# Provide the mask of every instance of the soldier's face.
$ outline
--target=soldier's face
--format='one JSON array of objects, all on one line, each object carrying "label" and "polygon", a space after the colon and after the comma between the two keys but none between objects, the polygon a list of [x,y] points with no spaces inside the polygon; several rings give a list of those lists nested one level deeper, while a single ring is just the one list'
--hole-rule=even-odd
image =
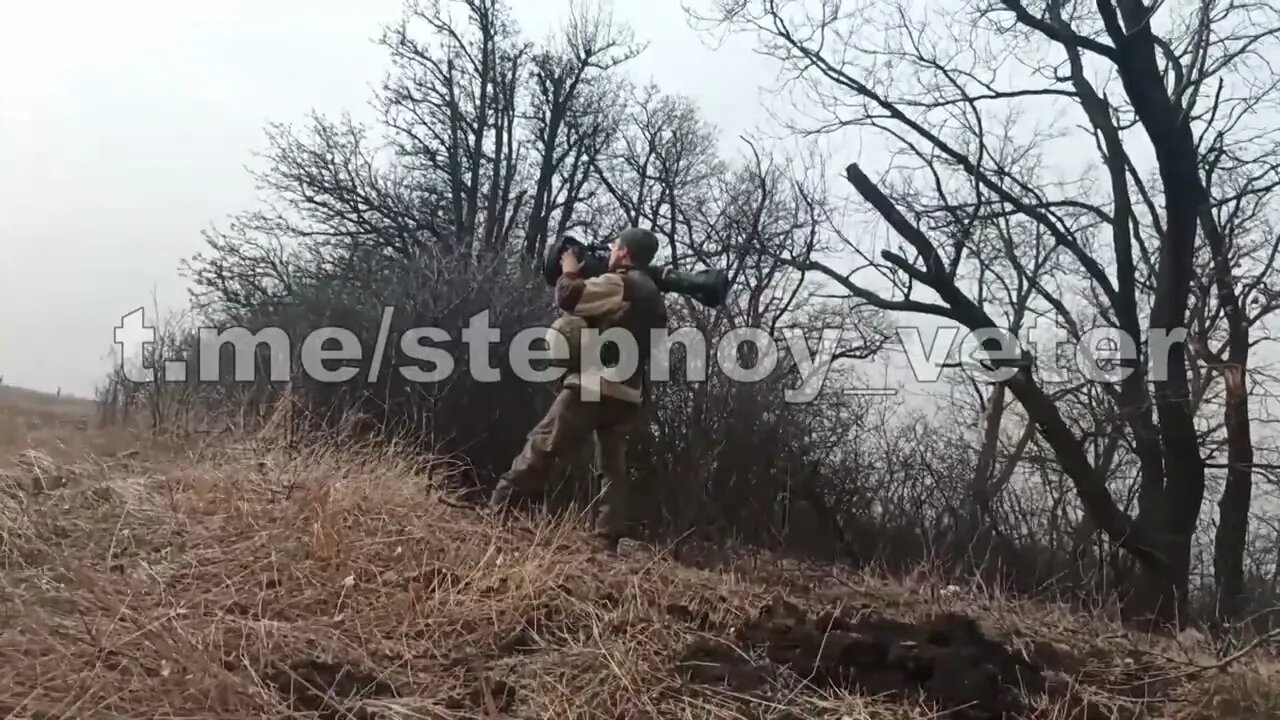
[{"label": "soldier's face", "polygon": [[611,268],[615,268],[625,263],[627,256],[625,248],[619,239],[615,238],[610,245],[610,249],[609,264]]}]

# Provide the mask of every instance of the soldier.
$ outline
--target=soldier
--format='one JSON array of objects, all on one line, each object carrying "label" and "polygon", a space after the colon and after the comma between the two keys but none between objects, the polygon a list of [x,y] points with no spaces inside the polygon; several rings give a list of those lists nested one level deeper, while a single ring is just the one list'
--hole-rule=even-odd
[{"label": "soldier", "polygon": [[[555,287],[556,304],[570,316],[558,321],[555,329],[565,334],[574,353],[579,350],[577,334],[584,326],[603,332],[615,328],[628,332],[638,353],[632,374],[618,380],[601,377],[600,367],[573,367],[565,376],[563,387],[544,418],[529,432],[525,446],[501,478],[490,499],[489,507],[497,512],[540,491],[549,476],[561,467],[562,461],[594,432],[596,472],[602,488],[595,534],[603,550],[615,551],[619,539],[626,535],[628,483],[625,450],[630,431],[642,420],[649,392],[648,373],[651,331],[666,328],[667,318],[663,295],[643,269],[654,259],[658,249],[658,238],[648,230],[630,227],[618,234],[610,245],[609,270],[598,277],[581,278],[578,261],[572,252],[561,254],[562,273]],[[599,355],[606,367],[617,363],[617,345],[606,341]],[[593,391],[584,394],[584,384]]]}]

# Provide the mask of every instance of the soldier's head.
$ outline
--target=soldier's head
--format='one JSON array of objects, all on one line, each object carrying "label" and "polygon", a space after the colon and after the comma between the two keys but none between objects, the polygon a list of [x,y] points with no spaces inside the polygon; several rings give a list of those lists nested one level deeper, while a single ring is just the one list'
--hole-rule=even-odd
[{"label": "soldier's head", "polygon": [[623,230],[615,236],[610,246],[609,267],[615,269],[622,267],[643,267],[649,265],[657,254],[659,243],[658,239],[651,231],[640,228],[632,227]]}]

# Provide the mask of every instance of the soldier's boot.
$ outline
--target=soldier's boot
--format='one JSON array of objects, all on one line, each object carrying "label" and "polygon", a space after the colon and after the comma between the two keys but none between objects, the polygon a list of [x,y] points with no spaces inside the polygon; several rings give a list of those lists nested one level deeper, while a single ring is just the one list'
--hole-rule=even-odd
[{"label": "soldier's boot", "polygon": [[621,538],[608,535],[594,534],[589,541],[591,548],[598,552],[605,553],[611,555],[617,554]]},{"label": "soldier's boot", "polygon": [[486,505],[488,511],[496,517],[510,517],[533,505],[536,499],[536,493],[527,490],[514,484],[510,479],[511,475],[508,473],[503,475],[495,487]]}]

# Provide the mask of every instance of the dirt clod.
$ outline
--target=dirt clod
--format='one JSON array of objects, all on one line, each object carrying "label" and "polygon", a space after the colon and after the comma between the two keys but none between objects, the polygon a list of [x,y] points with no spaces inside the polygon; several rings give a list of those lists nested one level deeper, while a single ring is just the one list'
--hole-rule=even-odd
[{"label": "dirt clod", "polygon": [[679,658],[676,667],[678,674],[688,683],[725,686],[737,692],[753,692],[763,687],[772,677],[773,669],[770,665],[755,662],[732,644],[715,638],[700,638],[692,643]]},{"label": "dirt clod", "polygon": [[539,648],[538,643],[533,634],[528,628],[520,628],[504,638],[497,646],[498,652],[505,655],[533,652]]},{"label": "dirt clod", "polygon": [[862,612],[855,618],[828,611],[813,618],[791,601],[776,597],[755,619],[739,629],[733,640],[701,640],[690,645],[676,668],[690,682],[728,684],[743,692],[758,689],[767,675],[750,657],[761,655],[815,685],[888,696],[905,701],[921,697],[950,712],[949,717],[966,720],[1003,719],[1026,709],[1023,691],[1042,692],[1046,685],[1042,670],[985,635],[973,619],[957,614],[940,615],[916,624]]},{"label": "dirt clod", "polygon": [[393,684],[371,672],[345,664],[310,659],[297,661],[268,673],[265,678],[295,711],[318,713],[317,717],[327,720],[350,716],[374,718],[369,711],[359,708],[360,701],[372,698],[399,697],[399,693]]},{"label": "dirt clod", "polygon": [[473,682],[470,690],[464,694],[453,696],[446,701],[445,706],[452,710],[472,709],[486,713],[495,711],[501,713],[509,711],[516,701],[517,691],[515,686],[503,680],[484,676]]}]

